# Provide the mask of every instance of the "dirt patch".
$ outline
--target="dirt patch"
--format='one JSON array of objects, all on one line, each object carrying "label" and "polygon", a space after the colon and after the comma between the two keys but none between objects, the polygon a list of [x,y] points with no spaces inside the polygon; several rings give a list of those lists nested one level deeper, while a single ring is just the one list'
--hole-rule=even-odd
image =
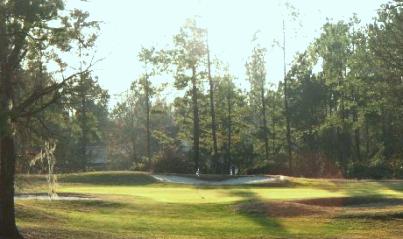
[{"label": "dirt patch", "polygon": [[403,205],[403,199],[391,198],[369,197],[340,197],[336,198],[325,198],[311,199],[294,201],[297,203],[307,205],[312,205],[326,207],[346,207],[353,206],[357,207],[358,206],[365,206],[369,204],[396,205]]},{"label": "dirt patch", "polygon": [[306,216],[321,215],[326,214],[339,209],[335,208],[331,209],[318,206],[311,205],[307,205],[294,202],[260,202],[256,203],[250,202],[246,202],[248,203],[243,203],[237,206],[235,210],[238,212],[250,214],[260,215],[264,215],[270,217],[291,217]]},{"label": "dirt patch", "polygon": [[337,218],[347,219],[369,219],[385,221],[394,220],[403,220],[403,212],[401,211],[395,212],[391,211],[385,212],[367,212],[363,211],[365,212],[353,213],[347,213],[342,215],[338,215]]},{"label": "dirt patch", "polygon": [[271,201],[261,202],[252,201],[244,202],[235,206],[235,211],[242,213],[267,216],[268,217],[287,217],[310,216],[323,216],[340,217],[369,218],[381,220],[382,219],[403,219],[403,212],[392,210],[397,206],[403,206],[403,199],[387,198],[344,197],[342,198],[327,198],[303,200],[291,201]]}]

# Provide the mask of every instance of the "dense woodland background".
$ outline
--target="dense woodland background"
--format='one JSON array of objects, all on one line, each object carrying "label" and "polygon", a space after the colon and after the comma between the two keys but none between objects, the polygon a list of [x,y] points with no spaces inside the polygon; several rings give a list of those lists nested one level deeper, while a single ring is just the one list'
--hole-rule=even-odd
[{"label": "dense woodland background", "polygon": [[[98,22],[88,22],[88,13],[76,10],[66,17],[70,23],[69,33],[76,42],[72,49],[80,59],[80,73],[53,95],[45,95],[35,102],[38,108],[17,119],[17,172],[48,171],[47,161],[32,163],[46,142],[55,145],[56,172],[72,172],[93,170],[86,154],[86,147],[93,145],[105,145],[108,152],[107,169],[120,170],[125,169],[180,173],[195,173],[199,167],[201,173],[213,173],[228,174],[231,167],[238,167],[241,174],[282,174],[312,177],[339,177],[382,178],[403,177],[403,7],[401,1],[395,1],[388,5],[380,6],[378,15],[372,24],[362,27],[354,15],[349,22],[329,22],[324,25],[321,33],[304,52],[299,53],[285,70],[285,78],[277,85],[270,85],[265,78],[271,71],[265,68],[265,59],[269,57],[265,48],[255,44],[245,65],[247,80],[251,89],[244,90],[237,87],[236,79],[208,48],[207,30],[199,27],[194,19],[187,22],[173,38],[171,46],[165,49],[143,49],[138,56],[144,64],[144,74],[138,77],[113,109],[108,108],[109,93],[99,86],[96,77],[86,68],[95,63],[92,54],[100,28]],[[17,101],[32,93],[36,88],[51,85],[54,81],[46,59],[52,59],[64,66],[56,57],[55,51],[45,45],[52,43],[52,39],[47,42],[38,40],[31,42],[17,74],[27,80],[19,88]],[[169,78],[179,93],[174,99],[168,99],[161,93],[164,87],[156,84],[159,77]],[[287,42],[287,19],[285,19],[284,35]],[[282,41],[279,45],[286,51],[286,45]]]}]

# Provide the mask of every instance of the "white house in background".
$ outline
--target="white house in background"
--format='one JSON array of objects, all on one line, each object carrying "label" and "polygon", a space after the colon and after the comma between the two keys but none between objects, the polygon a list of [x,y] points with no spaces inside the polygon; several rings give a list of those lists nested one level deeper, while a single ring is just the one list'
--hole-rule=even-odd
[{"label": "white house in background", "polygon": [[99,168],[103,168],[106,166],[107,162],[107,150],[106,145],[98,144],[100,145],[92,145],[86,146],[86,154],[88,162],[88,166],[91,167]]}]

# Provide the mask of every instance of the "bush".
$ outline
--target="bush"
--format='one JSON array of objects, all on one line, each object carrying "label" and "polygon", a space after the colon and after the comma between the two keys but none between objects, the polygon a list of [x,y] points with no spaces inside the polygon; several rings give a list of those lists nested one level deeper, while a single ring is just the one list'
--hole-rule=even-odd
[{"label": "bush", "polygon": [[348,176],[352,178],[364,179],[368,178],[369,179],[384,179],[393,177],[393,172],[390,168],[383,164],[373,165],[360,164],[351,165],[348,171]]},{"label": "bush", "polygon": [[251,164],[255,166],[254,167],[248,168],[246,170],[246,174],[261,174],[282,175],[289,175],[288,164],[288,160],[287,155],[280,153],[279,154],[272,156],[269,162],[265,161],[266,160],[261,160],[257,162],[251,162]]},{"label": "bush", "polygon": [[189,158],[186,153],[182,152],[176,148],[172,147],[165,150],[156,157],[153,161],[154,163],[153,168],[154,172],[163,173],[179,173],[183,174],[194,173],[194,164]]},{"label": "bush", "polygon": [[317,178],[315,177],[324,178],[343,178],[343,173],[340,166],[331,159],[324,154],[316,152],[302,152],[294,157],[293,168],[293,172],[295,176],[310,177]]}]

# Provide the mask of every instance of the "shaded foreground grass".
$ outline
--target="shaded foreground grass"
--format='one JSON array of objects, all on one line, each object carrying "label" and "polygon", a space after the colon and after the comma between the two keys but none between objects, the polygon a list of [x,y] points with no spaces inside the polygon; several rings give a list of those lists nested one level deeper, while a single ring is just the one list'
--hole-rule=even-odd
[{"label": "shaded foreground grass", "polygon": [[[91,195],[97,200],[75,201],[37,201],[31,200],[17,201],[17,210],[18,224],[27,238],[190,238],[399,238],[403,232],[403,181],[360,181],[292,179],[281,185],[247,186],[207,186],[199,187],[158,183],[145,173],[114,172],[112,173],[95,173],[59,175],[59,192]],[[42,177],[34,176],[20,176],[19,192],[38,192],[46,190]]]}]

